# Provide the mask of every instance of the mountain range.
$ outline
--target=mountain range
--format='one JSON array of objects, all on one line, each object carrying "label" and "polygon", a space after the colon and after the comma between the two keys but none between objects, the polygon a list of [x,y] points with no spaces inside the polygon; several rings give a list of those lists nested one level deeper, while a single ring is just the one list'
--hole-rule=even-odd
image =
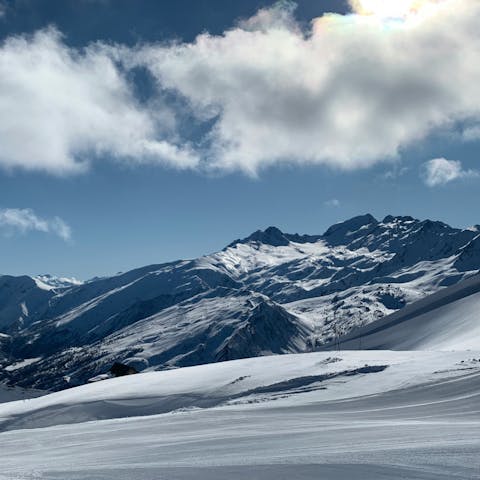
[{"label": "mountain range", "polygon": [[328,347],[340,337],[371,324],[445,288],[458,284],[480,272],[480,226],[457,230],[440,221],[419,220],[406,216],[388,216],[380,221],[367,214],[334,225],[321,235],[287,234],[273,226],[235,241],[219,252],[196,259],[147,266],[110,277],[94,279],[83,283],[73,279],[59,279],[45,275],[38,277],[0,276],[0,381],[25,388],[57,390],[85,383],[90,379],[106,372],[114,361],[126,363],[140,371],[159,370],[272,354],[297,353]]}]

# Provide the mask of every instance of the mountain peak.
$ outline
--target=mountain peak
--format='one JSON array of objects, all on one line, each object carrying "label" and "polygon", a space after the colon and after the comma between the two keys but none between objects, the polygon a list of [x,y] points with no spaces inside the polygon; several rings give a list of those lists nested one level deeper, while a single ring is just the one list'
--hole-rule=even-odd
[{"label": "mountain peak", "polygon": [[280,246],[284,246],[289,245],[290,241],[282,231],[276,227],[271,226],[264,230],[258,230],[246,238],[241,240],[239,239],[234,241],[229,247],[235,246],[236,244],[241,243],[257,242],[277,247]]},{"label": "mountain peak", "polygon": [[32,277],[37,284],[40,288],[48,289],[53,288],[66,288],[81,285],[85,283],[75,278],[59,277],[49,274],[42,274],[37,276]]},{"label": "mountain peak", "polygon": [[[292,243],[314,243],[322,239],[332,246],[346,245],[354,249],[364,247],[371,249],[380,248],[386,248],[396,252],[408,236],[421,235],[431,238],[460,232],[460,230],[453,228],[441,221],[425,220],[420,220],[408,215],[388,215],[379,222],[372,214],[366,213],[351,218],[333,225],[327,229],[323,235],[305,235],[285,233],[273,225],[263,230],[258,230],[245,238],[236,240],[225,248],[229,248],[239,244],[258,243],[275,247],[286,246]],[[472,234],[480,231],[480,227],[477,225],[464,230],[465,234],[459,241],[462,245],[471,239]]]},{"label": "mountain peak", "polygon": [[410,216],[399,216],[387,215],[382,221],[383,224],[392,223],[406,223],[417,222],[418,220]]},{"label": "mountain peak", "polygon": [[332,226],[325,232],[324,237],[332,244],[343,244],[348,237],[350,241],[360,234],[362,236],[369,231],[374,229],[379,223],[373,215],[366,213],[368,214],[356,216],[348,220],[336,224]]},{"label": "mountain peak", "polygon": [[350,231],[357,230],[363,226],[374,224],[378,224],[378,222],[374,216],[368,213],[367,214],[356,216],[342,222],[333,225],[326,231],[324,235],[328,236],[337,231],[342,230],[346,230]]}]

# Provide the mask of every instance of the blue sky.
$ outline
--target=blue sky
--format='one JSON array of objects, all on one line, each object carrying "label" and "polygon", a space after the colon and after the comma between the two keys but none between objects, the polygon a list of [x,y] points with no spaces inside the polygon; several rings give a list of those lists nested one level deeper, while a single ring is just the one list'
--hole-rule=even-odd
[{"label": "blue sky", "polygon": [[[437,219],[462,227],[480,223],[475,206],[479,204],[477,111],[480,107],[477,91],[452,93],[449,81],[470,83],[478,72],[458,64],[433,65],[434,73],[421,60],[430,53],[412,51],[408,56],[400,51],[398,62],[390,55],[392,36],[384,30],[391,27],[391,18],[366,25],[346,2],[298,1],[296,11],[290,3],[212,0],[170,1],[20,1],[2,2],[0,72],[11,81],[0,82],[0,115],[12,120],[0,125],[0,216],[1,273],[18,274],[52,273],[85,279],[152,263],[197,256],[221,249],[232,240],[273,224],[290,233],[320,233],[335,222],[369,211],[379,219],[390,213]],[[477,12],[464,0],[457,0],[455,25],[459,31],[464,27],[463,7],[474,20]],[[338,53],[352,56],[341,70],[321,64]],[[402,34],[402,42],[414,42],[428,30],[427,26]],[[361,63],[379,62],[377,77],[361,71]],[[35,64],[57,49],[60,54],[38,70]],[[367,89],[365,105],[359,103],[358,84],[363,80]],[[322,139],[332,120],[347,123]],[[121,65],[113,76],[104,62],[113,58]],[[194,39],[205,31],[210,33],[201,51]],[[426,105],[411,113],[402,107],[409,102]],[[330,74],[336,80],[327,87],[316,80]],[[318,32],[311,34],[311,20],[320,17]],[[327,24],[324,11],[340,14]],[[394,89],[389,75],[403,78]],[[320,108],[304,100],[312,93],[312,102],[324,102]],[[458,54],[470,60],[472,53],[467,48]],[[100,41],[107,53],[91,46]],[[352,110],[341,103],[347,94]],[[89,121],[97,113],[105,122]],[[366,119],[358,124],[352,111]],[[291,128],[293,141],[283,141]],[[236,98],[251,90],[239,105]],[[123,85],[116,90],[110,84],[118,81]],[[439,94],[426,102],[431,90]],[[453,77],[441,80],[441,71]],[[324,111],[334,112],[324,119]],[[448,43],[443,56],[449,56]]]}]

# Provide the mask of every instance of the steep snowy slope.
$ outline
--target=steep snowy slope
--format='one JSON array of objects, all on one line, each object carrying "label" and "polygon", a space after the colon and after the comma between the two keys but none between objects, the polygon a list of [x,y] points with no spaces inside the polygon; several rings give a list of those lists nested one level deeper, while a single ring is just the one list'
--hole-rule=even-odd
[{"label": "steep snowy slope", "polygon": [[480,350],[480,276],[477,275],[454,286],[450,287],[406,307],[402,310],[386,317],[363,328],[354,331],[330,345],[327,348],[356,349],[426,350]]},{"label": "steep snowy slope", "polygon": [[[149,266],[109,278],[84,284],[76,288],[72,288],[56,296],[50,305],[45,318],[55,318],[57,326],[70,327],[82,335],[98,325],[99,320],[104,321],[121,312],[134,307],[152,313],[191,297],[219,286],[235,288],[240,286],[235,282],[219,268],[208,268],[198,267],[195,261],[180,261],[167,264]],[[142,311],[136,315],[143,315]]]},{"label": "steep snowy slope", "polygon": [[[407,217],[386,217],[381,223],[370,215],[364,215],[333,226],[323,235],[286,234],[273,227],[232,243],[222,251],[194,260],[147,266],[123,274],[57,289],[28,277],[0,277],[0,332],[8,336],[0,346],[0,378],[29,387],[57,389],[85,382],[89,378],[106,370],[113,361],[131,362],[140,369],[159,369],[276,353],[293,353],[311,350],[356,327],[368,324],[396,311],[413,302],[474,275],[480,268],[479,234],[477,229],[456,230],[441,222],[422,221]],[[4,370],[11,362],[25,366],[10,372]]]},{"label": "steep snowy slope", "polygon": [[303,351],[312,332],[304,323],[264,296],[247,291],[230,290],[222,288],[198,295],[108,335],[98,341],[83,347],[62,348],[31,365],[9,372],[9,378],[12,384],[34,386],[41,389],[59,389],[84,383],[90,378],[107,371],[114,362],[120,360],[140,370],[202,364],[239,358]]},{"label": "steep snowy slope", "polygon": [[372,322],[446,286],[454,284],[477,272],[480,267],[479,235],[477,229],[457,230],[441,222],[421,221],[408,217],[387,217],[380,223],[370,215],[357,217],[332,227],[322,236],[305,236],[285,234],[273,227],[242,240],[238,240],[221,252],[205,259],[225,266],[234,278],[249,285],[251,289],[267,295],[316,327],[317,342],[323,343],[334,337],[336,331],[348,332],[352,328]]},{"label": "steep snowy slope", "polygon": [[13,330],[19,330],[29,325],[44,315],[45,311],[48,307],[48,302],[54,295],[53,291],[36,282],[33,278],[26,276],[16,277],[4,275],[0,277],[0,332],[5,332]]}]

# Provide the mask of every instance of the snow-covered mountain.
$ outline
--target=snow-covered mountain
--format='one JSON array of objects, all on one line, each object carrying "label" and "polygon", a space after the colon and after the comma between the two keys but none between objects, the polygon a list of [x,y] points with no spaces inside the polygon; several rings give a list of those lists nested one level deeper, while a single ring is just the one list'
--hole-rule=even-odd
[{"label": "snow-covered mountain", "polygon": [[37,319],[42,318],[50,300],[56,293],[50,288],[44,288],[32,278],[27,276],[16,277],[4,275],[0,277],[0,332],[10,332],[20,330],[30,325],[33,319]]},{"label": "snow-covered mountain", "polygon": [[354,328],[367,325],[413,302],[478,273],[480,266],[480,235],[477,229],[455,229],[441,222],[389,216],[380,222],[370,215],[363,215],[332,226],[322,235],[287,234],[274,227],[259,231],[244,239],[237,240],[221,251],[198,259],[145,267],[111,277],[94,280],[83,284],[54,287],[47,282],[27,277],[0,277],[0,330],[3,334],[0,361],[5,366],[15,363],[23,366],[0,374],[11,382],[26,387],[58,389],[86,382],[89,378],[106,371],[113,361],[127,362],[142,370],[162,369],[277,353],[293,353],[311,350]]},{"label": "snow-covered mountain", "polygon": [[454,351],[480,351],[480,275],[476,275],[453,286],[449,287],[407,306],[403,309],[385,317],[364,327],[354,329],[348,334],[331,343],[324,346],[325,349],[372,350],[405,350]]},{"label": "snow-covered mountain", "polygon": [[82,285],[84,282],[73,277],[60,277],[49,274],[44,274],[33,277],[37,283],[40,288],[49,289],[58,289],[69,288],[67,287]]}]

